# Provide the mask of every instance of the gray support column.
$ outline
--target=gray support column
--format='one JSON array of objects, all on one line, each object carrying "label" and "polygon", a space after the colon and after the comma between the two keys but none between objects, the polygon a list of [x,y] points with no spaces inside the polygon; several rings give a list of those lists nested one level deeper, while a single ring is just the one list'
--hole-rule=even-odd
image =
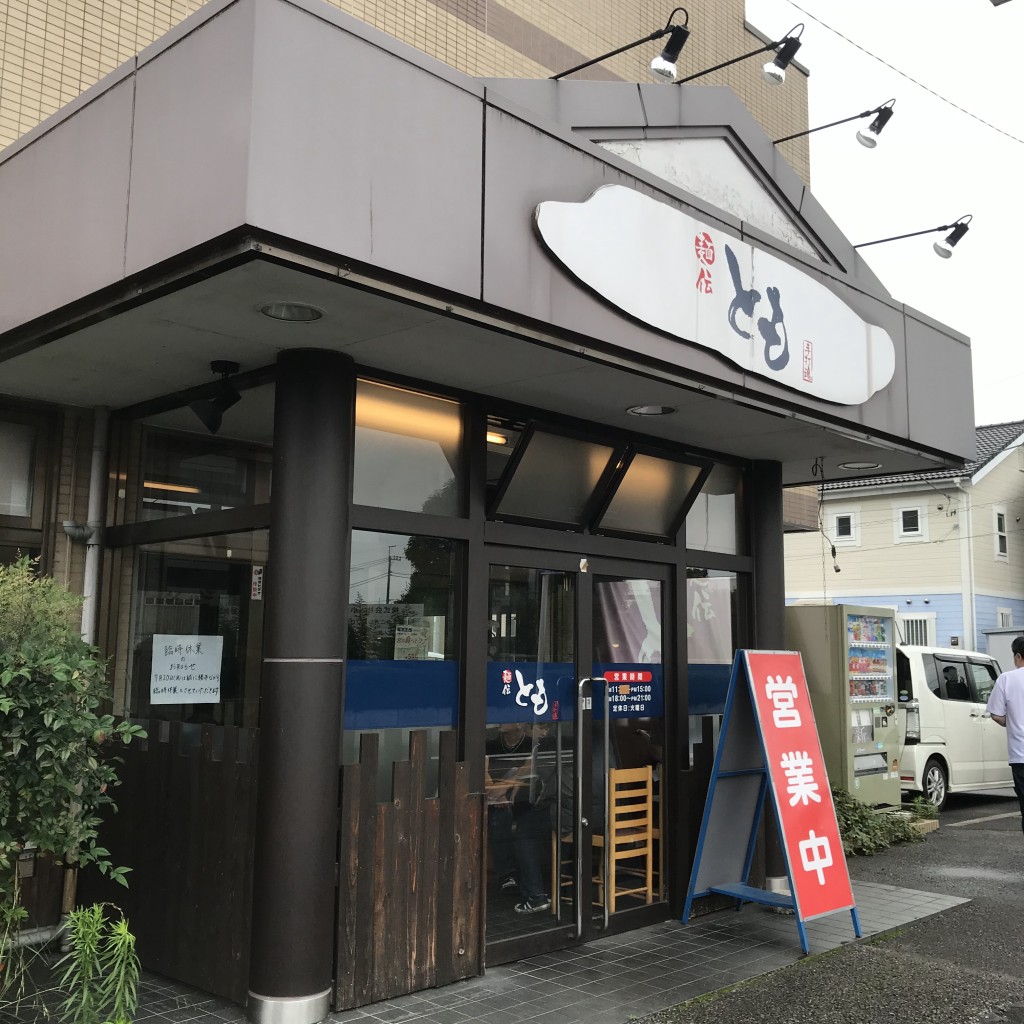
[{"label": "gray support column", "polygon": [[314,1024],[329,1013],[333,961],[339,746],[343,700],[343,657],[346,646],[349,567],[349,522],[355,381],[351,360],[334,352],[292,349],[279,355],[276,389],[267,622],[264,643],[248,1014],[257,1024]]},{"label": "gray support column", "polygon": [[[750,512],[752,548],[754,559],[754,647],[763,650],[786,650],[782,471],[780,462],[759,461],[754,463],[750,478]],[[789,891],[784,855],[774,813],[765,813],[765,854],[766,886],[770,891]]]}]

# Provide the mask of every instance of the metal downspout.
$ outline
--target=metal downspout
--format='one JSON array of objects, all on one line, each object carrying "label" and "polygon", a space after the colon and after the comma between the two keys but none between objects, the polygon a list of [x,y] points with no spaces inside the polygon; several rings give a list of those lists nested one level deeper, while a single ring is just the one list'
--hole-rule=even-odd
[{"label": "metal downspout", "polygon": [[83,638],[90,644],[96,644],[99,579],[103,528],[102,515],[107,472],[107,443],[109,416],[109,408],[96,406],[93,413],[93,436],[88,501],[86,552],[83,585],[83,600],[81,629]]}]

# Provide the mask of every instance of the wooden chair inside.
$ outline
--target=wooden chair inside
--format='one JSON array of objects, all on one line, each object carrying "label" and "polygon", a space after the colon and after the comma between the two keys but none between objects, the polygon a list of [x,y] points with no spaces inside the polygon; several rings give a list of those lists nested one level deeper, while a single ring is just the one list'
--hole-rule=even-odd
[{"label": "wooden chair inside", "polygon": [[596,877],[598,900],[607,900],[609,914],[615,913],[617,900],[624,896],[643,896],[647,904],[653,903],[654,835],[657,827],[653,817],[653,792],[652,769],[649,765],[641,768],[611,769],[608,774],[608,847],[605,851],[605,834],[594,834],[592,843],[599,853]]}]

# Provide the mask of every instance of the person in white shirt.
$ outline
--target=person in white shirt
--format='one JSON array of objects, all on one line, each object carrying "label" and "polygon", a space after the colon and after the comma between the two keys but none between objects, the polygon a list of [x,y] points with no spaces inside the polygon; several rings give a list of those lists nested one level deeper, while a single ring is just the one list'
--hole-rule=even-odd
[{"label": "person in white shirt", "polygon": [[987,710],[993,721],[1007,729],[1008,757],[1016,793],[1021,807],[1022,825],[1024,830],[1024,636],[1017,636],[1011,646],[1014,669],[1000,675],[990,695]]}]

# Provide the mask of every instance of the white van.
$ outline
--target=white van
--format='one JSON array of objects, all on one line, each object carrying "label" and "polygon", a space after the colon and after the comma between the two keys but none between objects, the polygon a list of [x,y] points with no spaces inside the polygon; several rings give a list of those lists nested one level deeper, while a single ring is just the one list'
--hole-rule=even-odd
[{"label": "white van", "polygon": [[992,721],[985,707],[1001,668],[992,656],[960,650],[912,646],[896,647],[898,704],[901,745],[900,766],[901,787],[904,792],[921,793],[941,811],[950,792],[1012,787],[1005,729]]}]

